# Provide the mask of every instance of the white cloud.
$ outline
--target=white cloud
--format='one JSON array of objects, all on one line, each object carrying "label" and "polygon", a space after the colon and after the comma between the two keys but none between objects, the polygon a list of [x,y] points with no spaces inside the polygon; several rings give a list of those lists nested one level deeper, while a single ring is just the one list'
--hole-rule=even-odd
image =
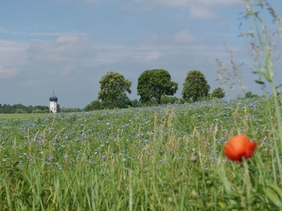
[{"label": "white cloud", "polygon": [[36,27],[41,28],[55,28],[53,26],[49,25],[48,25],[35,24],[32,26]]},{"label": "white cloud", "polygon": [[10,78],[16,76],[18,73],[19,72],[17,68],[5,68],[4,66],[0,65],[0,78]]},{"label": "white cloud", "polygon": [[[130,3],[122,7],[123,9],[131,11],[136,11],[165,9],[186,9],[188,10],[190,14],[189,13],[190,18],[201,19],[211,19],[215,18],[219,16],[215,10],[217,9],[236,6],[239,5],[243,5],[243,4],[242,0],[173,0],[175,1],[169,0],[135,0],[134,3]],[[183,19],[183,17],[179,15],[174,18],[177,19]]]},{"label": "white cloud", "polygon": [[71,73],[75,68],[73,65],[65,65],[62,69],[62,73],[63,75],[67,75]]},{"label": "white cloud", "polygon": [[58,33],[48,32],[39,32],[41,33],[37,32],[32,32],[30,33],[23,33],[23,34],[31,36],[62,36],[62,33]]},{"label": "white cloud", "polygon": [[154,51],[149,53],[147,54],[149,55],[145,56],[145,60],[148,61],[153,61],[158,59],[161,58],[162,54],[158,51]]},{"label": "white cloud", "polygon": [[189,10],[190,12],[190,16],[191,18],[202,19],[211,19],[216,17],[217,16],[216,13],[206,7],[194,5],[195,6],[191,6]]},{"label": "white cloud", "polygon": [[25,86],[33,86],[39,83],[39,81],[35,80],[26,80],[21,83],[21,84]]},{"label": "white cloud", "polygon": [[7,30],[5,28],[1,27],[0,28],[0,33],[6,32]]},{"label": "white cloud", "polygon": [[243,1],[241,0],[190,0],[194,3],[197,3],[204,6],[205,6],[222,7],[238,5],[243,4]]},{"label": "white cloud", "polygon": [[[36,30],[30,33],[31,29],[29,28],[22,28],[18,31],[8,31],[7,29],[3,28],[0,27],[0,33],[2,32],[6,32],[10,34],[19,35],[37,36],[40,37],[63,37],[65,36],[70,37],[74,37],[76,36],[81,37],[89,35],[87,33],[77,32],[70,32],[66,33],[57,31],[53,32],[48,32],[51,28],[55,28],[53,26],[35,25],[34,26]],[[36,28],[42,28],[46,31],[37,32],[38,29]]]},{"label": "white cloud", "polygon": [[24,53],[25,49],[31,44],[28,42],[11,41],[5,40],[0,40],[0,64],[8,66],[15,65],[15,66],[24,64],[26,60],[26,57]]},{"label": "white cloud", "polygon": [[190,7],[190,6],[195,4],[200,6],[215,7],[227,7],[242,4],[242,1],[240,0],[177,0],[171,1],[173,0],[135,0],[134,2],[141,5],[141,8],[146,10],[160,8],[177,8]]},{"label": "white cloud", "polygon": [[[163,46],[168,46],[168,45],[173,48],[175,44],[191,43],[197,40],[197,38],[191,34],[188,30],[184,29],[184,30],[176,32],[172,34],[168,35],[158,34],[156,33],[149,36],[145,38],[144,39],[145,42],[148,42],[154,45]],[[178,45],[177,47],[179,47]]]},{"label": "white cloud", "polygon": [[148,10],[158,8],[175,8],[184,7],[188,6],[190,1],[184,0],[173,0],[175,1],[167,0],[135,0],[136,3],[141,5],[141,9],[146,10]]},{"label": "white cloud", "polygon": [[37,61],[70,61],[74,59],[83,59],[83,58],[88,56],[91,44],[92,37],[78,36],[61,36],[56,39],[57,40],[51,41],[42,41],[37,42],[30,46],[27,52],[28,55],[30,60]]},{"label": "white cloud", "polygon": [[175,40],[176,42],[185,43],[193,42],[195,39],[195,37],[188,32],[186,31],[181,31],[177,33],[175,37]]}]

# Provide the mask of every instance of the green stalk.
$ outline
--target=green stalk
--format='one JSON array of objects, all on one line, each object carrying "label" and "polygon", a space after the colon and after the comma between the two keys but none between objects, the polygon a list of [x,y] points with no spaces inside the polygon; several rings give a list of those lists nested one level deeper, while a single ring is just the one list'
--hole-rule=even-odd
[{"label": "green stalk", "polygon": [[[275,117],[277,121],[278,127],[278,131],[274,130],[274,136],[276,133],[279,137],[280,141],[280,151],[282,151],[282,128],[281,130],[282,125],[281,114],[276,94],[276,88],[275,83],[273,80],[274,74],[273,65],[271,59],[271,47],[268,39],[268,35],[267,31],[262,31],[261,32],[261,27],[258,23],[257,17],[255,15],[253,11],[252,5],[254,5],[253,1],[250,5],[249,3],[251,13],[253,18],[253,22],[255,26],[255,31],[258,38],[258,42],[260,47],[261,47],[263,54],[263,60],[264,58],[263,64],[265,64],[266,74],[267,75],[263,74],[263,71],[256,72],[260,75],[264,76],[264,79],[271,83],[272,92],[274,97],[275,111]],[[274,140],[276,158],[279,172],[280,180],[281,182],[282,180],[282,169],[280,168],[281,164],[279,156],[279,147],[277,143],[275,136],[273,142]],[[278,32],[280,36],[281,42],[282,40],[282,36],[280,27],[277,18],[275,18],[278,28]],[[263,20],[262,25],[266,27],[265,18],[263,18]],[[263,13],[265,11],[264,4],[262,4],[262,9]],[[272,128],[276,128],[273,124]],[[271,112],[270,114],[270,119],[271,117]],[[274,10],[275,14],[277,13]],[[267,28],[263,29],[267,30]],[[255,42],[256,40],[254,36]]]},{"label": "green stalk", "polygon": [[251,207],[251,203],[248,202],[250,202],[251,190],[252,187],[251,184],[249,172],[249,169],[247,161],[245,157],[242,157],[244,169],[245,174],[244,181],[244,185],[246,189],[248,209],[249,210],[251,211],[252,210]]}]

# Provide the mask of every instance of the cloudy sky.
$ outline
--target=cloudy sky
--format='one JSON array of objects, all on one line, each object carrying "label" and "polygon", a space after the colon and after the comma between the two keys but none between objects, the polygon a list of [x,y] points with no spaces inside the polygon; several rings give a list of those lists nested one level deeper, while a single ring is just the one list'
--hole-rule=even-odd
[{"label": "cloudy sky", "polygon": [[[0,104],[49,105],[49,98],[55,89],[61,107],[76,108],[83,108],[93,100],[97,98],[100,88],[99,81],[103,75],[110,71],[119,72],[132,82],[130,99],[139,99],[136,89],[138,78],[143,71],[150,69],[165,69],[170,72],[172,79],[180,84],[176,96],[180,98],[185,77],[190,70],[198,70],[202,71],[211,87],[211,91],[222,85],[218,80],[217,70],[222,69],[216,64],[216,59],[224,63],[226,68],[232,72],[231,59],[224,46],[224,41],[233,53],[238,64],[244,63],[240,67],[242,78],[246,91],[262,94],[261,89],[254,81],[256,77],[251,71],[252,57],[247,54],[250,50],[250,39],[237,36],[243,32],[248,32],[249,22],[239,19],[245,11],[245,7],[241,0],[116,0],[29,0],[23,1],[15,0],[1,1],[0,16]],[[225,90],[230,97],[235,93],[226,85]],[[282,8],[282,1],[276,0],[276,8]],[[240,86],[236,84],[237,94]]]}]

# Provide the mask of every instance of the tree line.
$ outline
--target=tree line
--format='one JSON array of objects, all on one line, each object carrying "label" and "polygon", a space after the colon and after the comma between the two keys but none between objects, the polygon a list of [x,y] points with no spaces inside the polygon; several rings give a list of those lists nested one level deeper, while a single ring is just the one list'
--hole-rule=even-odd
[{"label": "tree line", "polygon": [[[47,106],[43,106],[39,105],[35,106],[27,106],[20,104],[8,105],[10,104],[0,104],[0,113],[3,114],[8,114],[19,113],[17,114],[24,113],[49,113],[50,111],[49,107]],[[58,112],[62,112],[66,113],[71,112],[79,112],[82,110],[79,108],[64,108],[63,106],[61,109],[59,103],[57,106]]]},{"label": "tree line", "polygon": [[171,76],[167,70],[160,69],[145,70],[138,78],[137,94],[141,98],[138,100],[130,100],[127,95],[127,93],[131,94],[131,86],[132,82],[128,80],[121,74],[117,72],[109,72],[103,76],[99,82],[100,84],[100,91],[98,94],[98,99],[94,100],[83,109],[86,111],[97,110],[107,108],[126,108],[130,106],[135,107],[165,104],[170,103],[177,103],[194,102],[205,99],[216,99],[225,97],[225,93],[223,89],[219,87],[214,89],[212,93],[209,93],[210,87],[203,73],[198,70],[192,70],[188,72],[183,85],[182,98],[177,98],[173,96],[178,91],[178,83],[171,80]]},{"label": "tree line", "polygon": [[8,104],[0,104],[0,113],[4,114],[11,113],[48,113],[49,111],[49,107],[47,106],[39,106],[41,105],[33,106],[25,106],[21,104],[10,105]]},{"label": "tree line", "polygon": [[[62,109],[58,103],[58,112],[66,113],[71,112],[90,111],[94,110],[118,108],[138,107],[145,106],[151,106],[163,104],[182,104],[186,102],[195,102],[201,100],[208,100],[224,98],[225,97],[225,93],[223,89],[219,87],[215,89],[210,93],[210,87],[203,73],[198,70],[192,70],[188,72],[183,85],[183,89],[181,93],[182,98],[178,98],[174,96],[178,89],[178,83],[172,81],[169,72],[163,69],[154,69],[145,71],[138,77],[137,94],[141,98],[132,100],[126,95],[131,93],[131,88],[132,82],[128,80],[121,74],[117,72],[107,72],[100,80],[100,91],[98,94],[98,99],[91,101],[84,109],[76,108],[66,108],[62,107]],[[10,105],[8,104],[0,104],[0,113],[49,113],[50,111],[48,106],[25,106],[21,104]],[[245,98],[260,97],[250,92],[245,93]]]}]

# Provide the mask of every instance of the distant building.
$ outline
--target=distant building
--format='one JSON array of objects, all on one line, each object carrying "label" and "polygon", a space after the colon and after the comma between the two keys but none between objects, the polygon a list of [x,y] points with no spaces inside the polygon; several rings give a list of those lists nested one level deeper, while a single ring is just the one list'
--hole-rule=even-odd
[{"label": "distant building", "polygon": [[54,93],[54,92],[53,90],[53,95],[49,98],[50,102],[50,112],[53,113],[57,113],[58,103],[57,105],[58,99]]}]

